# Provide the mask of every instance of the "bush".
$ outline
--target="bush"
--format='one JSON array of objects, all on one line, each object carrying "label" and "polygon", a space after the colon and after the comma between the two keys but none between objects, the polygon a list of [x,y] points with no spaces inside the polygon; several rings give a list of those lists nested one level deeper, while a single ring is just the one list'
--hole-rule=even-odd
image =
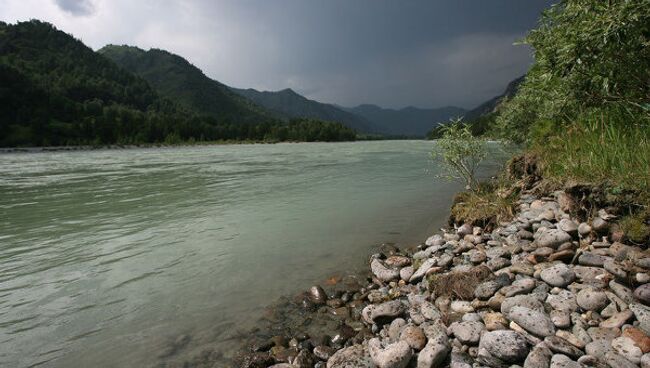
[{"label": "bush", "polygon": [[442,137],[437,140],[435,148],[432,153],[432,157],[440,161],[445,166],[445,173],[441,175],[451,179],[457,179],[462,181],[466,185],[466,189],[476,191],[479,186],[476,176],[476,172],[481,162],[486,156],[487,152],[483,138],[473,136],[469,126],[465,125],[458,119],[447,125],[441,126]]}]

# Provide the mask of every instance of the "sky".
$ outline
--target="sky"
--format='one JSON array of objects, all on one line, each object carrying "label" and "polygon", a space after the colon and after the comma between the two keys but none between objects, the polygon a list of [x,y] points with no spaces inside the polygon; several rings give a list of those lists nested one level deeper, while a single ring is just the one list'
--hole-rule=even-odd
[{"label": "sky", "polygon": [[526,45],[513,45],[536,25],[541,11],[555,2],[547,0],[149,0],[0,0],[0,20],[11,23],[32,19],[48,21],[96,50],[107,44],[128,44],[146,49],[159,48],[181,55],[214,79],[233,87],[278,90],[290,88],[311,99],[346,106],[369,103],[392,108],[409,106],[436,107],[451,105],[471,108],[501,93],[508,82],[525,73],[532,61],[532,50]]}]

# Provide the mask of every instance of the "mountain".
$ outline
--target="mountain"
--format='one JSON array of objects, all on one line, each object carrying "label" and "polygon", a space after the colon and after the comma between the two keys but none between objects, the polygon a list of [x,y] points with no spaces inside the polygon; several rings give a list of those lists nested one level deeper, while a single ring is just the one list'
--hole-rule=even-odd
[{"label": "mountain", "polygon": [[179,103],[190,110],[209,115],[218,119],[234,122],[251,122],[267,120],[271,117],[268,112],[232,91],[225,85],[206,76],[202,71],[180,56],[158,49],[143,50],[138,47],[109,45],[102,48],[98,52],[130,72],[141,77],[151,84],[161,95]]},{"label": "mountain", "polygon": [[268,91],[258,91],[254,89],[242,89],[232,88],[233,91],[261,106],[275,113],[277,117],[286,118],[308,118],[339,122],[344,124],[360,132],[376,132],[376,128],[363,118],[345,111],[333,105],[310,100],[290,89],[286,89],[274,92]]},{"label": "mountain", "polygon": [[[241,97],[213,83],[207,84],[197,83],[209,97],[220,96],[218,100],[210,100],[214,105],[224,104],[212,110],[212,114],[204,113],[189,103],[161,96],[146,80],[133,74],[71,36],[44,22],[33,20],[14,24],[0,23],[0,147],[161,143],[176,143],[190,141],[234,140],[273,141],[283,140],[306,141],[355,140],[355,131],[340,124],[304,119],[285,122],[266,117],[267,113]],[[187,72],[176,79],[197,75]],[[166,79],[172,72],[160,76]],[[217,95],[218,86],[223,93]],[[171,59],[186,66],[176,58]],[[253,120],[260,116],[265,120]]]},{"label": "mountain", "polygon": [[465,113],[464,118],[465,121],[471,121],[488,114],[496,111],[498,106],[504,99],[509,98],[515,95],[517,91],[519,86],[524,80],[524,75],[508,83],[508,84],[504,92],[501,94],[481,104],[475,108],[470,110]]},{"label": "mountain", "polygon": [[434,127],[441,122],[446,122],[452,118],[461,116],[466,112],[462,108],[450,106],[446,107],[429,109],[424,109],[413,107],[407,107],[399,110],[382,108],[378,106],[369,104],[365,104],[350,108],[345,108],[346,111],[362,117],[371,123],[378,132],[388,135],[396,136],[423,137]]}]

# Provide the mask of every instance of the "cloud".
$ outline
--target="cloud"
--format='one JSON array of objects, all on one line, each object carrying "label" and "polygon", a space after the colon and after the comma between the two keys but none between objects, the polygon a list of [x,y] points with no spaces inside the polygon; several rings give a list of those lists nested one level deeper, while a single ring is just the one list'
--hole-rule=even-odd
[{"label": "cloud", "polygon": [[66,12],[76,16],[85,16],[92,15],[95,11],[95,6],[91,0],[55,0],[55,2],[60,9]]}]

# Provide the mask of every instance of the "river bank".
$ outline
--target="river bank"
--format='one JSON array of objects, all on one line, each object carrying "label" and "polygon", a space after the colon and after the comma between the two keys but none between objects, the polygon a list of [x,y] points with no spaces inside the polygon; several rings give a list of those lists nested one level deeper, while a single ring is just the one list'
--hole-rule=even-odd
[{"label": "river bank", "polygon": [[621,209],[615,205],[591,200],[590,188],[578,186],[549,189],[541,179],[526,177],[520,192],[514,196],[514,216],[507,221],[488,221],[483,227],[461,223],[433,235],[417,246],[402,249],[386,244],[369,258],[369,267],[355,275],[332,279],[270,309],[234,364],[239,367],[268,367],[283,368],[306,367],[465,367],[480,366],[569,367],[623,367],[650,366],[650,272],[650,255],[645,244],[632,243],[617,224]]}]

